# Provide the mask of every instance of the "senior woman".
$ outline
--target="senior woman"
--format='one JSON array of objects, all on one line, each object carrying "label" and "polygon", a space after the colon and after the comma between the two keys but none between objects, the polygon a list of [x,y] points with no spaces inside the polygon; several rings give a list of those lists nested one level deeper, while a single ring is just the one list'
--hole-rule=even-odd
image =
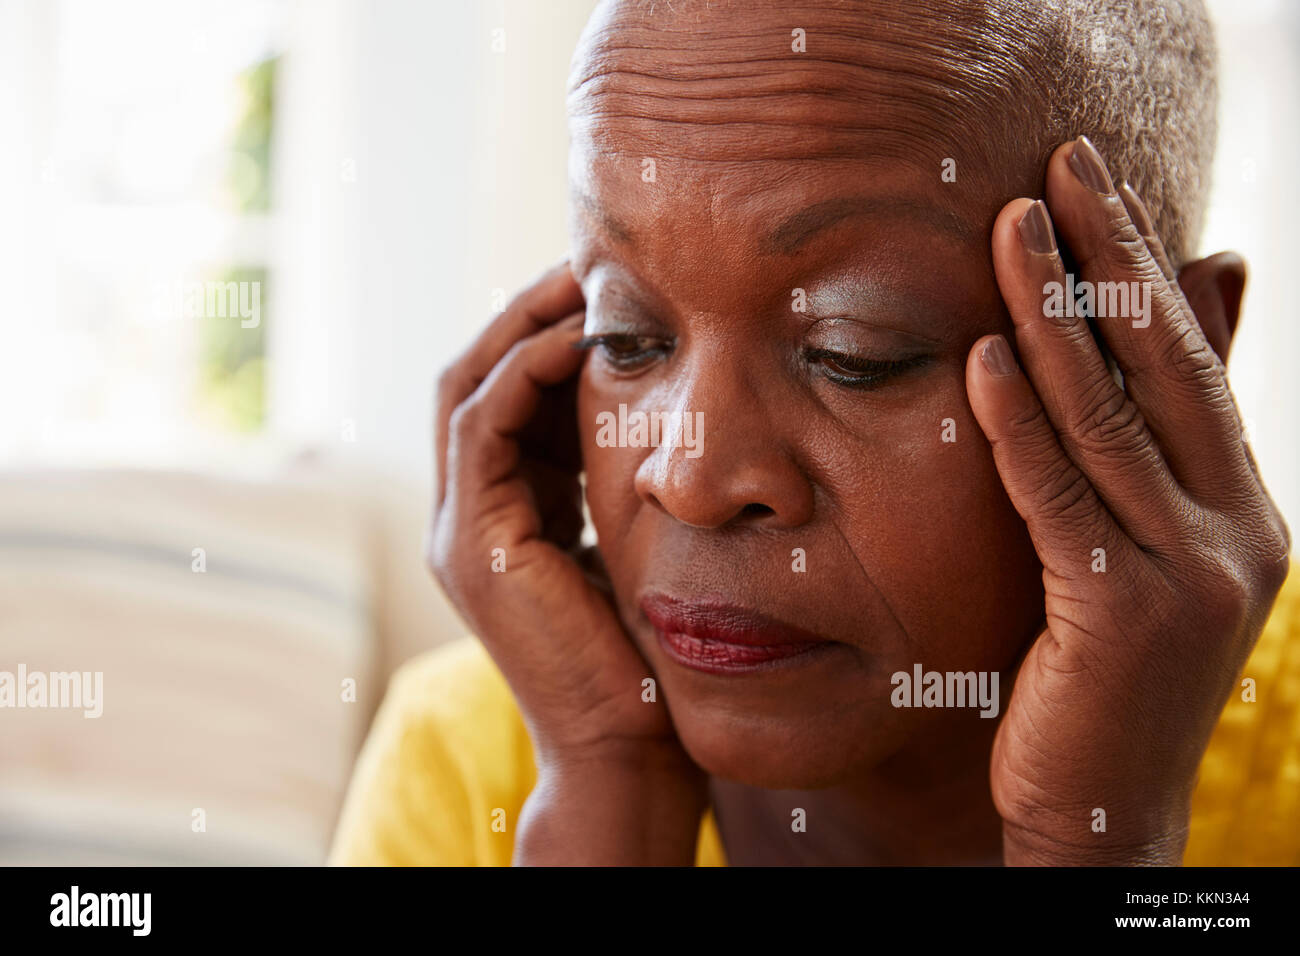
[{"label": "senior woman", "polygon": [[[603,3],[582,36],[570,80],[572,255],[525,289],[439,381],[437,474],[429,563],[477,636],[409,662],[395,678],[357,767],[331,859],[338,863],[1129,864],[1297,862],[1294,778],[1294,603],[1287,579],[1290,537],[1252,462],[1223,369],[1244,288],[1245,265],[1233,254],[1194,258],[1214,142],[1214,50],[1205,13],[1196,2],[632,2]],[[638,413],[696,425],[695,446],[608,423]],[[581,547],[584,491],[596,546]]]}]

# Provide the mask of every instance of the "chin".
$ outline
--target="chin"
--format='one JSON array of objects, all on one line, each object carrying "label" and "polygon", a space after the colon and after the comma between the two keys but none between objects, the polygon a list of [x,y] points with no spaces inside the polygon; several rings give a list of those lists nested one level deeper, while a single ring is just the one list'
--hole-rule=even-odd
[{"label": "chin", "polygon": [[901,745],[896,728],[890,727],[892,714],[844,713],[832,706],[803,718],[754,712],[741,713],[723,706],[704,707],[687,703],[670,707],[678,737],[692,760],[710,776],[752,787],[777,790],[813,790],[841,785],[876,765]]}]

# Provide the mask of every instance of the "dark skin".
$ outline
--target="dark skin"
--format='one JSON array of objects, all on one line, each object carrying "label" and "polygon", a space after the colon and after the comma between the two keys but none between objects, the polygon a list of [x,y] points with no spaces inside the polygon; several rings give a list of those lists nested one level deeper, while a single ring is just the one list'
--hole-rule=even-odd
[{"label": "dark skin", "polygon": [[[908,162],[898,130],[928,125],[927,102],[888,84],[891,51],[872,51],[882,70],[875,98],[772,96],[763,113],[788,120],[763,133],[769,158],[751,161],[735,128],[756,118],[743,93],[768,74],[748,64],[709,78],[705,96],[672,97],[650,82],[574,92],[572,256],[520,295],[440,381],[432,569],[510,681],[533,738],[540,779],[517,826],[517,863],[691,863],[701,812],[712,802],[730,863],[1177,863],[1181,858],[1196,766],[1286,573],[1289,536],[1254,471],[1223,371],[1245,281],[1242,261],[1228,253],[1189,263],[1175,276],[1137,195],[1075,173],[1090,146],[1063,143],[1043,169],[1023,167],[1021,192],[1045,199],[1046,242],[1028,246],[1020,223],[1041,221],[1031,198],[1009,198],[1003,178],[1025,160],[1011,144],[996,177],[964,170],[958,189],[932,163]],[[668,657],[638,604],[652,590],[686,600],[715,595],[832,640],[828,651],[740,677],[701,673]],[[1054,243],[1072,250],[1084,280],[1150,282],[1151,323],[1102,322],[1101,335],[1126,377],[1121,390],[1084,322],[1043,317],[1043,284],[1065,272]],[[747,37],[588,51],[592,76],[648,75],[720,61],[742,64],[764,26],[787,35],[790,13],[756,9]],[[928,670],[1002,672],[1000,720],[970,710],[893,708],[890,675],[920,662]],[[692,459],[679,448],[598,447],[596,415],[618,407],[703,413],[705,453]],[[866,117],[877,119],[848,160],[826,156],[828,137]],[[579,551],[581,468],[600,550]],[[491,573],[492,549],[504,548],[508,573]],[[658,681],[657,703],[641,700],[645,677]],[[1106,549],[1108,573],[1093,573],[1094,548]],[[807,811],[807,832],[791,831],[794,807]],[[1107,832],[1090,828],[1096,807],[1107,810]],[[794,548],[806,553],[807,572],[792,571]],[[792,290],[803,289],[807,311],[792,310]],[[957,441],[940,441],[949,418]]]}]

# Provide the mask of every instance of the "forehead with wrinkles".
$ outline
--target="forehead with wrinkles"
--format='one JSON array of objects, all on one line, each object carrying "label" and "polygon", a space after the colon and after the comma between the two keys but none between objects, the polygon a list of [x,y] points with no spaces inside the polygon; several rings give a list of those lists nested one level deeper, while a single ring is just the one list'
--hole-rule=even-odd
[{"label": "forehead with wrinkles", "polygon": [[[592,18],[576,54],[570,84],[570,120],[573,139],[598,154],[616,152],[708,162],[749,162],[821,159],[891,159],[937,170],[942,159],[957,154],[986,163],[1006,162],[1008,93],[1031,98],[1033,88],[1022,61],[1040,45],[1029,17],[994,18],[984,3],[938,3],[922,9],[896,4],[868,5],[854,1],[793,5],[761,3],[605,3]],[[805,30],[805,53],[792,50],[794,28]]]},{"label": "forehead with wrinkles", "polygon": [[[1109,160],[1117,181],[1126,177],[1143,196],[1176,261],[1186,258],[1199,227],[1213,146],[1214,52],[1209,27],[1198,0],[1064,0],[1053,4],[1022,0],[819,0],[792,4],[737,0],[607,0],[594,12],[575,53],[569,86],[570,131],[579,164],[617,155],[722,164],[804,161],[901,163],[938,178],[941,161],[953,156],[964,182],[990,189],[1003,200],[1039,190],[1046,157],[1055,144],[1088,133]],[[806,51],[792,50],[794,29],[806,31]]]}]

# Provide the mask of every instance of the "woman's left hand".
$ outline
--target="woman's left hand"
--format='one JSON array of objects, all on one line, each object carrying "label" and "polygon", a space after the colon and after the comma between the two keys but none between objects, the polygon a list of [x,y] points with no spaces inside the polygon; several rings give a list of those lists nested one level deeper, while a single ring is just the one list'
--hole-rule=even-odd
[{"label": "woman's left hand", "polygon": [[[993,229],[993,255],[999,287],[1014,323],[1022,373],[1002,336],[985,336],[974,345],[966,364],[969,397],[1011,501],[1026,522],[1044,570],[1045,624],[1019,669],[992,753],[991,792],[1004,824],[1004,860],[1009,864],[1179,864],[1182,859],[1197,768],[1219,717],[1286,577],[1290,541],[1286,526],[1258,477],[1220,358],[1208,342],[1135,193],[1119,194],[1093,146],[1082,140],[1058,147],[1048,165],[1045,205],[1018,198],[1002,210]],[[1084,317],[1052,317],[1044,286],[1067,279],[1054,237],[1057,232],[1079,263],[1075,283],[1125,283],[1129,313],[1095,320],[1124,378],[1122,388],[1113,378]],[[1109,306],[1119,304],[1118,285],[1101,290]]]}]

